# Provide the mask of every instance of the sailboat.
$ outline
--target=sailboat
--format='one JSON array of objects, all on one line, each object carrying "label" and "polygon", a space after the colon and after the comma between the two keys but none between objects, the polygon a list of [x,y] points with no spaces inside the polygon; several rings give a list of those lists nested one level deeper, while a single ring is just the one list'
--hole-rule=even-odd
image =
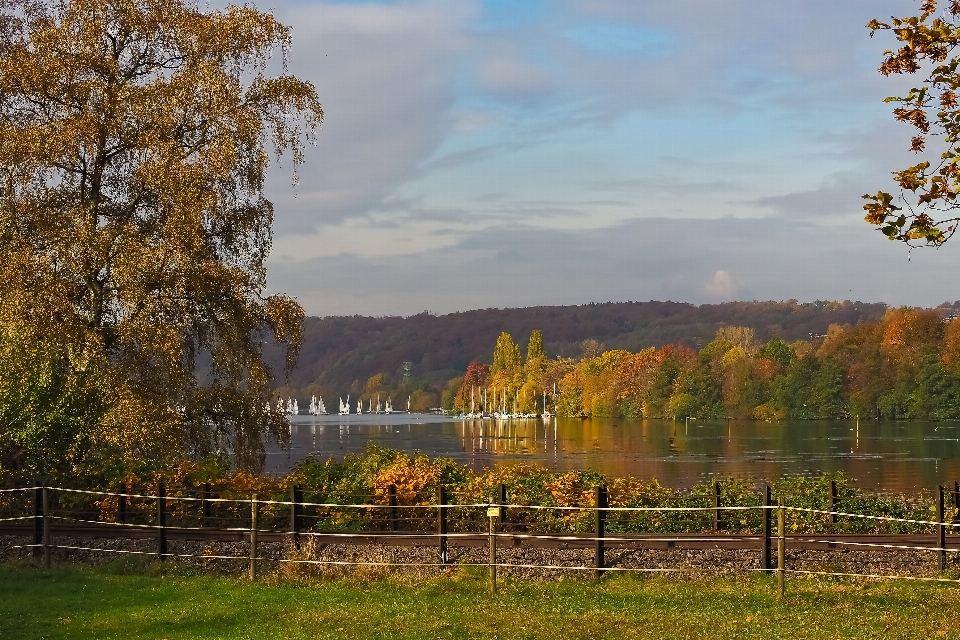
[{"label": "sailboat", "polygon": [[382,412],[379,393],[377,396],[376,410],[376,414],[381,414]]},{"label": "sailboat", "polygon": [[324,404],[321,395],[318,399],[318,402],[315,415],[327,415],[327,411]]},{"label": "sailboat", "polygon": [[391,399],[386,400],[385,409],[385,413],[390,415],[393,411]]},{"label": "sailboat", "polygon": [[[545,419],[549,419],[552,415],[547,408],[546,396],[544,390],[543,403],[543,410],[542,417]],[[555,400],[556,394],[556,382],[553,385],[553,394],[552,396]]]},{"label": "sailboat", "polygon": [[362,398],[358,398],[357,405],[357,409],[356,413],[359,415],[363,413],[362,410]]},{"label": "sailboat", "polygon": [[411,413],[411,396],[408,396],[407,409],[407,413]]},{"label": "sailboat", "polygon": [[349,406],[349,394],[345,404],[341,396],[340,400],[339,415],[347,415],[350,413]]}]

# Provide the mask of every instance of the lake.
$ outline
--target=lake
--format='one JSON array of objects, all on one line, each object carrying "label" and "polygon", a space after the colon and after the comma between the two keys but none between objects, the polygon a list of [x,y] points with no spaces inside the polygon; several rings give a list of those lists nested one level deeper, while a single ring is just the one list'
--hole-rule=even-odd
[{"label": "lake", "polygon": [[892,491],[912,491],[960,480],[960,422],[850,421],[724,422],[602,419],[563,419],[499,422],[488,420],[455,421],[448,417],[420,414],[394,414],[390,415],[292,416],[290,449],[268,448],[266,471],[273,473],[287,472],[297,460],[311,453],[323,459],[361,451],[367,442],[402,450],[452,458],[477,470],[500,463],[535,462],[554,470],[591,469],[610,475],[629,475],[644,479],[656,478],[664,485],[683,487],[714,477],[769,479],[789,475],[815,476],[840,470],[854,479],[857,486]]}]

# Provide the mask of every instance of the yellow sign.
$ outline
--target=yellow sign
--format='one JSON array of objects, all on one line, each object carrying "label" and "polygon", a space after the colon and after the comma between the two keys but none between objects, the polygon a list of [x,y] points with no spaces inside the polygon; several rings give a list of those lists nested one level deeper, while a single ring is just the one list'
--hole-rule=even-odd
[{"label": "yellow sign", "polygon": [[498,507],[491,507],[487,509],[487,513],[488,517],[495,517],[499,516],[500,508]]}]

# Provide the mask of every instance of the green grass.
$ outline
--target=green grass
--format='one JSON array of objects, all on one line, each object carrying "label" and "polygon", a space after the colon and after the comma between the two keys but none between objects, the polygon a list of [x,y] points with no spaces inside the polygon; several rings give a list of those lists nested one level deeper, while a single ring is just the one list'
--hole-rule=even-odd
[{"label": "green grass", "polygon": [[564,640],[587,638],[960,638],[959,591],[955,586],[924,583],[849,582],[800,578],[788,581],[789,595],[780,602],[774,596],[774,581],[764,576],[686,580],[617,576],[596,583],[582,578],[550,583],[503,581],[498,596],[490,596],[482,573],[466,572],[430,579],[390,578],[293,582],[269,579],[255,585],[241,579],[188,575],[159,575],[154,567],[60,567],[47,571],[29,565],[0,565],[0,638],[206,638],[557,638]]}]

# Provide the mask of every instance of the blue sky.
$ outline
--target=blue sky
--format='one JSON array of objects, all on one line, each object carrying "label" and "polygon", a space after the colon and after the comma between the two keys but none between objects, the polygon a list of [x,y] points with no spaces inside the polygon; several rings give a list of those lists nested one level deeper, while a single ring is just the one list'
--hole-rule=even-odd
[{"label": "blue sky", "polygon": [[953,275],[960,266],[960,246],[912,253],[885,240],[862,221],[861,194],[890,186],[889,173],[910,161],[908,127],[894,122],[882,99],[903,89],[912,79],[883,78],[875,71],[890,40],[868,37],[867,20],[915,12],[914,0],[671,0],[434,0],[326,2],[276,1],[275,14],[293,28],[292,71],[316,84],[327,116],[315,147],[309,149],[296,192],[290,187],[289,167],[274,167],[267,190],[276,207],[274,249],[269,264],[269,289],[294,295],[314,315],[443,313],[474,308],[657,299],[702,303],[744,299],[848,299],[928,306],[960,297]]}]

